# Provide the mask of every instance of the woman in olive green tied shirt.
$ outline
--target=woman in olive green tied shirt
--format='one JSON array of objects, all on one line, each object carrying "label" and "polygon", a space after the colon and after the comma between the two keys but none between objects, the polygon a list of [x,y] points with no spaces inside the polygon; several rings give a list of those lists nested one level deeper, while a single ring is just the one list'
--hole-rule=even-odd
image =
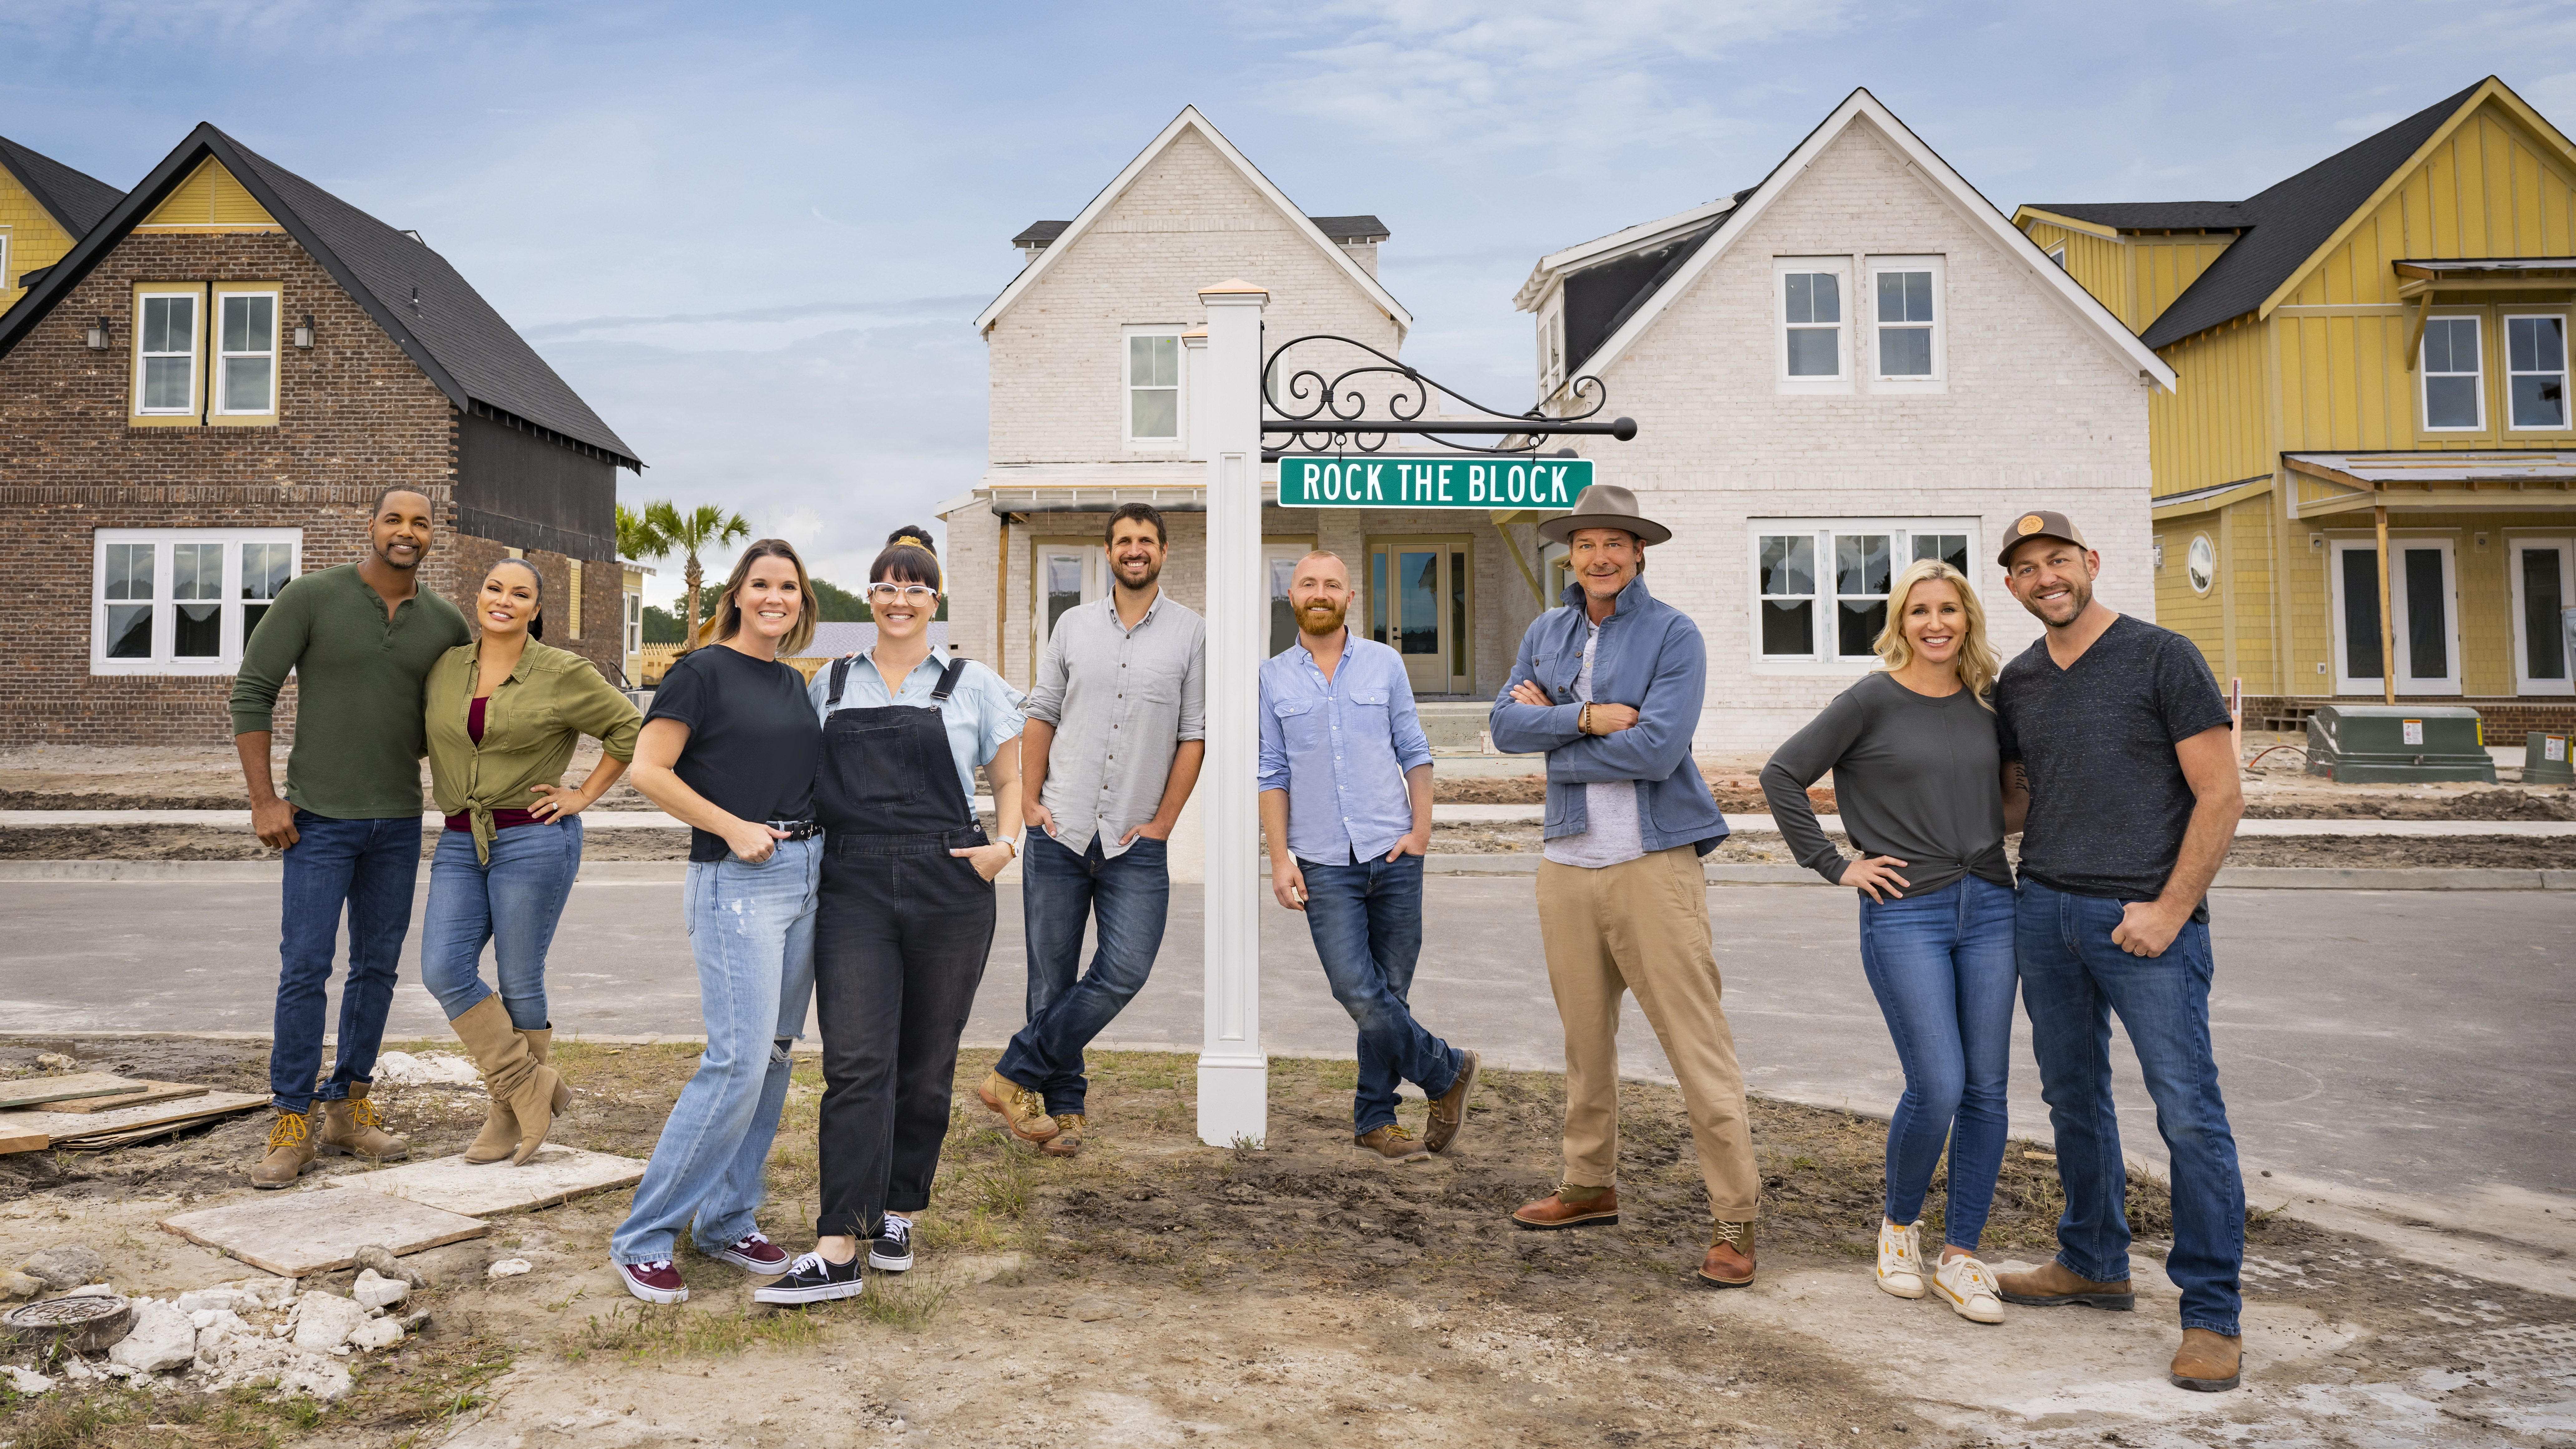
[{"label": "woman in olive green tied shirt", "polygon": [[[543,584],[533,567],[514,557],[492,566],[471,608],[479,639],[450,650],[433,665],[425,685],[427,750],[437,808],[446,815],[446,830],[435,853],[422,947],[423,979],[482,1071],[491,1101],[484,1127],[464,1155],[469,1163],[527,1162],[572,1095],[548,1063],[551,1029],[544,989],[545,957],[578,868],[583,834],[579,814],[622,776],[641,728],[639,711],[582,657],[540,643]],[[600,738],[604,757],[579,788],[559,784],[580,736]],[[479,976],[485,942],[492,943],[499,984],[497,995]]]}]

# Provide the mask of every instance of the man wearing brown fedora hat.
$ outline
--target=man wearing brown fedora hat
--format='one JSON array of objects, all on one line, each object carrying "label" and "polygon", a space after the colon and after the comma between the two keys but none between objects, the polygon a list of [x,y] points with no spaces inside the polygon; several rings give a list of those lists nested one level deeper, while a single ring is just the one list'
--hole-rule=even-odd
[{"label": "man wearing brown fedora hat", "polygon": [[1540,525],[1541,536],[1567,545],[1571,582],[1561,602],[1527,630],[1510,678],[1491,711],[1492,740],[1504,752],[1548,754],[1544,857],[1536,888],[1549,978],[1564,1027],[1567,1093],[1562,1186],[1513,1214],[1517,1226],[1545,1231],[1617,1222],[1617,1029],[1622,997],[1632,990],[1664,1048],[1682,1091],[1716,1226],[1698,1278],[1712,1287],[1742,1286],[1753,1279],[1757,1179],[1740,1072],[1723,1008],[1700,860],[1728,831],[1690,752],[1706,686],[1706,648],[1689,616],[1653,598],[1642,578],[1644,548],[1669,540],[1671,530],[1643,516],[1629,489],[1595,484],[1568,514]]}]

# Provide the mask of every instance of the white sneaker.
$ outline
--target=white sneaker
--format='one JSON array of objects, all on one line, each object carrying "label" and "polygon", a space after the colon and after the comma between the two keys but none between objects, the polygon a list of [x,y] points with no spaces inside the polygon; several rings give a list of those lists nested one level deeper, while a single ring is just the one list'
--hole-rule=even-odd
[{"label": "white sneaker", "polygon": [[1971,1254],[1942,1260],[1935,1271],[1934,1282],[1940,1295],[1961,1316],[1978,1323],[1997,1324],[2003,1320],[2002,1306],[1993,1277],[1982,1262]]},{"label": "white sneaker", "polygon": [[1921,1222],[1900,1228],[1883,1219],[1879,1232],[1876,1277],[1878,1285],[1885,1292],[1905,1299],[1920,1299],[1925,1293],[1919,1246]]}]

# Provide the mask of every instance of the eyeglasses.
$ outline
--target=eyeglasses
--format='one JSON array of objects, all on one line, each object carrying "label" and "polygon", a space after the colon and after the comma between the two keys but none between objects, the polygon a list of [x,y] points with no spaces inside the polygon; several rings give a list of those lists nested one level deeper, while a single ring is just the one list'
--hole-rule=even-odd
[{"label": "eyeglasses", "polygon": [[933,587],[919,584],[899,585],[880,583],[867,586],[865,596],[872,605],[900,602],[917,606],[926,605],[937,596],[937,590]]}]

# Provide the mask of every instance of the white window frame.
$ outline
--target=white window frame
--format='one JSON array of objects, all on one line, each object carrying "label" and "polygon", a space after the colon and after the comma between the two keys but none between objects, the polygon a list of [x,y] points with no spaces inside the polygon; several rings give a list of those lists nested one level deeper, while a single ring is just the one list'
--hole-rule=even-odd
[{"label": "white window frame", "polygon": [[[1180,339],[1190,329],[1184,324],[1132,324],[1121,328],[1118,366],[1121,383],[1117,400],[1120,434],[1128,451],[1163,454],[1185,454],[1189,445],[1189,350]],[[1171,338],[1174,350],[1175,380],[1170,390],[1174,393],[1174,434],[1168,437],[1140,437],[1133,433],[1135,384],[1132,363],[1132,339],[1140,337]]]},{"label": "white window frame", "polygon": [[2565,532],[2506,530],[2504,534],[2512,616],[2511,643],[2517,694],[2526,695],[2576,695],[2576,658],[2570,658],[2568,678],[2534,679],[2527,673],[2529,658],[2526,609],[2526,581],[2519,551],[2526,546],[2556,547],[2560,558],[2560,597],[2562,609],[2576,604],[2576,530]]},{"label": "white window frame", "polygon": [[[245,635],[243,621],[246,604],[256,602],[242,599],[242,544],[285,543],[291,551],[289,579],[302,573],[301,528],[207,529],[149,528],[94,529],[93,534],[90,673],[94,676],[166,675],[193,676],[230,675],[238,671]],[[105,576],[109,545],[149,545],[153,555],[153,650],[148,658],[111,659],[106,656],[109,601],[105,598]],[[214,657],[174,657],[177,600],[173,599],[174,544],[221,544],[222,572],[219,597],[220,643]]]},{"label": "white window frame", "polygon": [[1096,534],[1089,539],[1060,536],[1031,539],[1031,590],[1029,614],[1033,679],[1036,660],[1043,657],[1053,626],[1047,615],[1049,592],[1048,568],[1052,556],[1077,555],[1081,574],[1080,601],[1074,607],[1099,600],[1110,592],[1112,583],[1105,545]]},{"label": "white window frame", "polygon": [[[132,416],[161,418],[194,417],[199,413],[205,380],[203,376],[205,289],[196,284],[143,284],[135,287],[132,317]],[[179,353],[145,353],[144,315],[149,297],[185,298],[192,315],[191,346],[187,357],[189,382],[185,406],[156,408],[145,406],[146,363],[150,358],[183,356]]]},{"label": "white window frame", "polygon": [[[2506,312],[2500,319],[2503,342],[2501,364],[2503,371],[2502,397],[2507,431],[2526,433],[2562,433],[2576,427],[2576,395],[2571,395],[2569,386],[2568,353],[2570,343],[2568,314],[2561,311]],[[2553,320],[2559,323],[2562,365],[2554,372],[2515,372],[2512,363],[2512,327],[2516,320]],[[2555,377],[2559,384],[2561,421],[2554,425],[2522,425],[2515,419],[2513,386],[2516,377]]]},{"label": "white window frame", "polygon": [[[2392,639],[2382,669],[2395,671],[2395,692],[2401,695],[2440,696],[2462,694],[2461,602],[2458,583],[2456,530],[2392,530],[2389,535],[2390,551],[2395,556],[2387,572]],[[2402,557],[2411,548],[2439,548],[2447,601],[2445,612],[2447,677],[2421,678],[2408,672],[2405,655],[2412,617],[2404,586]],[[2349,659],[2343,579],[2345,554],[2376,551],[2376,534],[2366,531],[2328,531],[2328,574],[2333,656],[2330,671],[2336,694],[2375,697],[2383,694],[2383,676],[2352,676],[2347,671]],[[2375,611],[2370,626],[2377,628]]]},{"label": "white window frame", "polygon": [[[1849,677],[1879,667],[1876,654],[1839,654],[1838,604],[1834,541],[1840,535],[1887,535],[1890,539],[1890,583],[1913,559],[1913,540],[1920,535],[1963,535],[1971,563],[1981,556],[1982,521],[1974,517],[1947,516],[1826,518],[1751,518],[1746,521],[1746,583],[1747,655],[1755,673]],[[1761,547],[1764,537],[1806,535],[1814,541],[1816,565],[1813,651],[1803,655],[1764,654],[1761,621],[1764,602],[1760,569]]]},{"label": "white window frame", "polygon": [[[2486,412],[2487,397],[2484,379],[2484,315],[2478,311],[2435,312],[2428,322],[2428,336],[2418,344],[2417,372],[2418,376],[2417,397],[2421,431],[2435,433],[2472,434],[2488,431]],[[2476,339],[2473,353],[2478,365],[2473,393],[2477,401],[2477,419],[2471,426],[2435,426],[2431,420],[2429,402],[2430,371],[2425,350],[2429,342],[2429,322],[2465,321],[2471,324]],[[2454,371],[2441,376],[2471,376]]]},{"label": "white window frame", "polygon": [[13,290],[15,283],[8,264],[11,236],[10,230],[4,226],[0,226],[0,291]]},{"label": "white window frame", "polygon": [[2047,249],[2046,256],[2063,270],[2067,267],[2068,244],[2061,240]]},{"label": "white window frame", "polygon": [[[210,329],[206,335],[206,356],[210,359],[207,385],[213,389],[211,415],[225,417],[275,417],[282,385],[282,334],[285,324],[281,287],[273,285],[216,284],[212,290]],[[226,352],[223,345],[222,322],[226,300],[237,297],[266,297],[272,305],[269,345],[265,351]],[[233,358],[264,358],[271,364],[269,396],[265,406],[238,408],[231,405],[225,361]]]},{"label": "white window frame", "polygon": [[[1854,391],[1855,364],[1853,334],[1856,326],[1852,279],[1852,259],[1846,255],[1799,257],[1775,257],[1771,281],[1776,382],[1780,394],[1846,394]],[[1840,320],[1833,324],[1791,323],[1788,313],[1787,279],[1794,273],[1823,273],[1836,277]],[[1830,324],[1836,335],[1837,373],[1831,377],[1791,374],[1789,338],[1793,325],[1800,330],[1818,330]]]},{"label": "white window frame", "polygon": [[630,659],[639,654],[642,646],[641,635],[641,615],[644,600],[640,594],[628,592],[623,594],[623,653]]},{"label": "white window frame", "polygon": [[[1864,293],[1869,319],[1870,390],[1876,393],[1939,392],[1946,391],[1946,287],[1945,258],[1939,255],[1894,255],[1867,257]],[[1878,278],[1885,272],[1930,272],[1933,316],[1928,325],[1931,347],[1930,374],[1888,375],[1884,370],[1884,349],[1880,347],[1879,329],[1887,325],[1878,318]],[[1902,322],[1894,325],[1911,327],[1917,324]]]}]

